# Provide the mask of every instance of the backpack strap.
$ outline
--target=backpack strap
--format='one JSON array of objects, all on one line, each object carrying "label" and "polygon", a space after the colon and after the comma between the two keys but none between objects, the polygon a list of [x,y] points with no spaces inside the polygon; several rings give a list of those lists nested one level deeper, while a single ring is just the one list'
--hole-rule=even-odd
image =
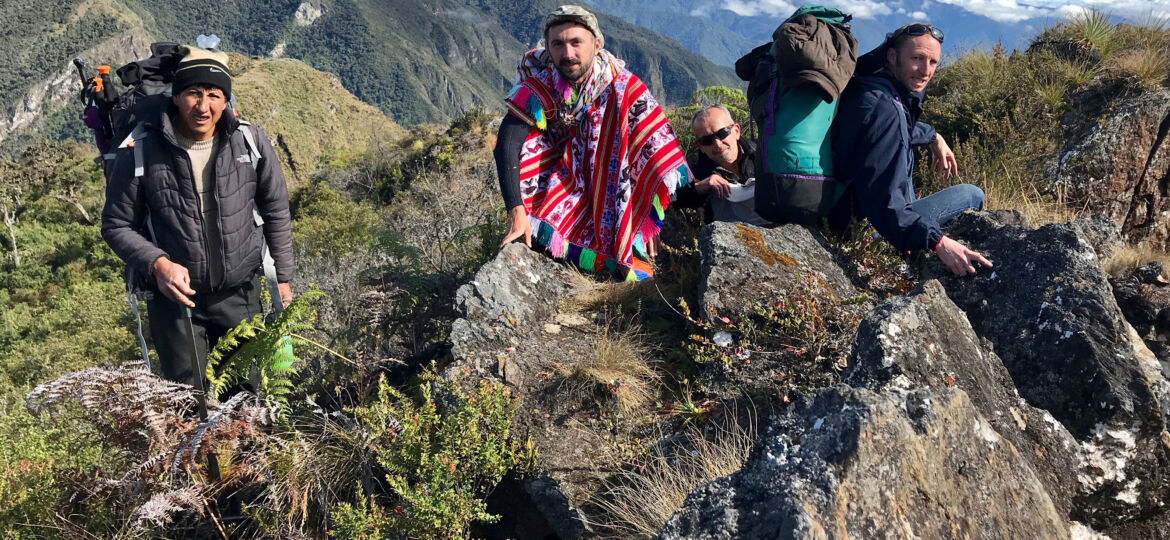
[{"label": "backpack strap", "polygon": [[[150,293],[138,286],[139,282],[134,269],[128,266],[126,272],[126,284],[128,299],[136,324],[136,333],[139,343],[143,364],[146,371],[151,371],[147,344],[144,335],[142,318],[138,303],[140,298],[145,301]],[[119,144],[118,149],[131,148],[134,160],[134,178],[141,179],[145,174],[144,151],[139,143],[145,139],[147,135],[146,127],[139,123],[128,136]],[[156,243],[156,238],[149,212],[146,213],[145,220],[145,225],[152,243]],[[112,162],[116,157],[116,151],[103,155],[103,159],[108,162]]]},{"label": "backpack strap", "polygon": [[256,142],[256,138],[253,132],[255,128],[251,123],[240,120],[240,131],[242,132],[246,145],[248,149],[251,162],[254,168],[258,167],[259,161],[263,157]]},{"label": "backpack strap", "polygon": [[890,81],[884,77],[874,76],[861,76],[856,78],[869,86],[879,89],[892,98],[900,112],[905,112],[905,107],[900,98],[900,96]]},{"label": "backpack strap", "polygon": [[[275,262],[270,253],[266,237],[263,238],[262,249],[263,269],[267,286],[271,297],[273,312],[278,315],[282,312],[284,306],[280,295],[275,266]],[[240,120],[240,130],[245,140],[253,167],[257,168],[262,157],[253,132],[256,128],[250,123]],[[257,210],[253,207],[253,217],[258,228],[263,226],[264,220]]]},{"label": "backpack strap", "polygon": [[[265,237],[262,246],[262,263],[266,284],[269,290],[271,300],[274,314],[279,315],[284,308],[279,289],[274,259],[271,254]],[[254,207],[253,212],[254,220],[257,226],[262,227],[264,223],[263,218]]]}]

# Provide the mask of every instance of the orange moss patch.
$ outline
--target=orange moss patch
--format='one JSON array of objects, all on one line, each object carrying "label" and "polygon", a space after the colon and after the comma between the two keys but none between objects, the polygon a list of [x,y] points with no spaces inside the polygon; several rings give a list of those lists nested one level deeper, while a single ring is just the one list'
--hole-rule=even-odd
[{"label": "orange moss patch", "polygon": [[775,251],[767,246],[762,234],[739,223],[738,227],[737,239],[747,248],[751,254],[770,266],[774,266],[778,263],[788,267],[796,266],[797,262],[794,258]]}]

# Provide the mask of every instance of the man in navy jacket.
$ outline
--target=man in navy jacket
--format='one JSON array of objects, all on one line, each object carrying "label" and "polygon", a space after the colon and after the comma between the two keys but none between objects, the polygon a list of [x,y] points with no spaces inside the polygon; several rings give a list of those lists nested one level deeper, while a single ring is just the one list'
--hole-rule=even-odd
[{"label": "man in navy jacket", "polygon": [[935,172],[949,176],[958,172],[955,156],[945,141],[928,125],[918,121],[925,87],[934,74],[941,52],[942,32],[928,24],[914,23],[892,32],[874,54],[886,64],[874,75],[865,75],[864,57],[859,63],[858,72],[842,96],[832,132],[836,176],[850,187],[835,213],[838,223],[842,215],[866,217],[880,235],[900,251],[932,250],[955,275],[975,274],[975,263],[990,267],[991,263],[980,254],[943,234],[940,226],[968,208],[983,209],[984,194],[978,187],[967,184],[955,185],[921,199],[915,197],[911,176],[914,160],[913,145],[929,145]]}]

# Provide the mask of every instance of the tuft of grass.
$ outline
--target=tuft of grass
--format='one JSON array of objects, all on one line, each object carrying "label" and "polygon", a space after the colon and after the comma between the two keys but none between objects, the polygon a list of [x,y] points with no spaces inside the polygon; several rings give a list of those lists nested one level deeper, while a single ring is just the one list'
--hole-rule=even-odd
[{"label": "tuft of grass", "polygon": [[566,394],[577,401],[584,402],[591,398],[596,398],[599,392],[611,399],[621,413],[627,415],[641,409],[650,410],[649,405],[655,398],[660,382],[660,377],[649,357],[643,334],[637,326],[630,326],[620,330],[613,324],[607,324],[598,338],[593,356],[585,358],[569,368],[565,378]]},{"label": "tuft of grass", "polygon": [[620,282],[584,274],[571,267],[574,271],[570,279],[571,291],[565,303],[565,308],[572,311],[594,311],[625,310],[629,312],[636,312],[644,301],[654,298],[657,293],[651,280],[632,282]]},{"label": "tuft of grass", "polygon": [[1082,210],[1072,207],[1065,200],[1063,186],[1057,186],[1052,194],[1046,194],[1040,191],[1036,183],[1004,171],[1003,174],[993,177],[984,176],[973,182],[983,189],[986,197],[985,208],[989,210],[1018,210],[1036,227],[1052,223],[1063,223],[1075,220]]},{"label": "tuft of grass", "polygon": [[1153,17],[1139,24],[1118,24],[1115,30],[1117,39],[1126,50],[1134,48],[1159,50],[1170,46],[1170,32],[1167,27],[1167,19]]},{"label": "tuft of grass", "polygon": [[1073,16],[1068,20],[1042,30],[1033,41],[1034,45],[1039,43],[1052,44],[1060,43],[1074,45],[1074,47],[1062,48],[1067,52],[1082,54],[1090,51],[1100,60],[1108,59],[1122,44],[1119,40],[1114,26],[1106,13],[1095,9],[1085,11]]},{"label": "tuft of grass", "polygon": [[756,429],[753,420],[741,423],[731,421],[711,428],[706,435],[697,429],[685,431],[685,443],[669,448],[652,451],[644,466],[638,469],[623,471],[608,481],[594,501],[603,513],[599,524],[615,538],[652,538],[682,505],[692,491],[716,479],[739,471],[747,459],[756,439]]},{"label": "tuft of grass", "polygon": [[1117,278],[1123,278],[1129,276],[1134,270],[1151,262],[1160,262],[1166,268],[1170,268],[1170,253],[1153,248],[1146,241],[1135,245],[1127,244],[1115,250],[1103,263],[1104,270],[1110,275]]},{"label": "tuft of grass", "polygon": [[1170,56],[1164,48],[1144,48],[1121,53],[1110,60],[1109,65],[1121,74],[1131,76],[1142,86],[1148,88],[1155,88],[1165,83],[1170,75]]}]

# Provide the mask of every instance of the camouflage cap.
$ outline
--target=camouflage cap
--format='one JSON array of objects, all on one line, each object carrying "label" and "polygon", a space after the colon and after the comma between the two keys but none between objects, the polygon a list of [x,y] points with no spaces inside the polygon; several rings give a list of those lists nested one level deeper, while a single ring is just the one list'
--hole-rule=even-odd
[{"label": "camouflage cap", "polygon": [[599,27],[596,17],[591,13],[580,6],[572,5],[562,5],[546,17],[544,25],[543,35],[547,40],[547,32],[551,27],[568,22],[578,23],[588,29],[604,46],[604,39]]}]

